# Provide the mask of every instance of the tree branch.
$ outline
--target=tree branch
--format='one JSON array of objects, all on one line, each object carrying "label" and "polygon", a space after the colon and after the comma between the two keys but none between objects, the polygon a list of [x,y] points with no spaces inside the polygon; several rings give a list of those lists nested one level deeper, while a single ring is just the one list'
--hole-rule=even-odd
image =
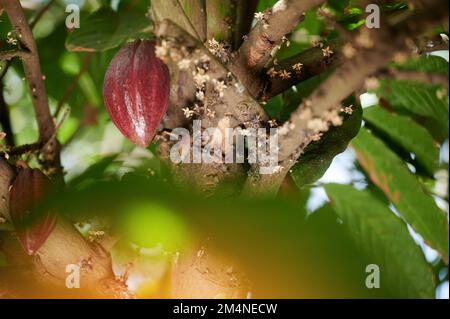
[{"label": "tree branch", "polygon": [[[55,1],[56,0],[50,0],[48,4],[43,7],[36,15],[32,21],[30,23],[30,27],[32,30],[37,23],[41,19],[43,15],[50,7]],[[2,74],[0,76],[0,81],[3,80],[4,75],[5,75],[11,63],[11,59],[10,61],[9,59],[6,65],[3,70]],[[1,57],[0,59],[1,61]]]},{"label": "tree branch", "polygon": [[283,37],[294,29],[302,19],[306,11],[324,2],[323,0],[280,0],[268,11],[260,14],[259,21],[246,37],[237,54],[237,56],[230,67],[233,73],[239,78],[249,91],[255,98],[259,98],[258,94],[261,86],[260,77],[260,73],[272,58],[271,54],[273,49],[281,43]]},{"label": "tree branch", "polygon": [[[0,60],[9,61],[16,57],[23,58],[30,53],[24,50],[9,50],[7,51],[0,51]],[[6,70],[6,67],[5,68]]]},{"label": "tree branch", "polygon": [[[274,71],[273,76],[270,76],[270,70],[269,73],[269,78],[266,84],[264,85],[265,91],[258,94],[264,101],[283,92],[293,86],[297,84],[321,73],[342,63],[342,58],[339,54],[334,53],[329,57],[324,57],[323,48],[321,47],[315,47],[304,51],[292,57],[279,61],[272,71]],[[338,41],[333,41],[328,45],[333,52],[337,52],[340,46]],[[285,69],[291,75],[287,78],[283,78],[279,73]]]},{"label": "tree branch", "polygon": [[55,110],[54,117],[55,118],[57,118],[64,104],[69,98],[77,86],[80,79],[83,74],[87,71],[90,61],[92,57],[93,53],[88,52],[84,57],[80,71],[72,81],[66,89],[64,94],[62,98],[59,100]]},{"label": "tree branch", "polygon": [[22,58],[25,76],[27,78],[38,125],[40,140],[46,142],[52,140],[42,152],[44,159],[44,168],[58,171],[59,173],[61,170],[59,155],[59,145],[54,137],[55,127],[49,108],[47,95],[40,66],[37,48],[30,28],[27,22],[22,8],[19,1],[0,0],[0,4],[4,7],[12,24],[21,46],[30,51],[30,54],[26,55]]},{"label": "tree branch", "polygon": [[[368,29],[363,27],[351,45],[359,51],[354,57],[348,59],[336,72],[324,81],[291,115],[290,119],[283,125],[284,133],[279,135],[279,159],[281,168],[277,174],[267,175],[250,174],[243,193],[251,193],[266,192],[259,184],[273,185],[270,190],[274,193],[278,190],[280,183],[308,144],[312,141],[317,139],[333,125],[340,125],[342,120],[340,117],[341,101],[359,88],[366,78],[389,63],[392,59],[395,53],[409,51],[406,43],[410,34],[418,32],[418,21],[422,32],[424,27],[434,27],[435,21],[439,21],[436,17],[435,10],[439,9],[442,15],[447,15],[448,1],[430,0],[426,12],[415,14],[413,19],[402,21],[395,27],[387,24],[385,18],[381,29]],[[253,168],[254,173],[257,168]]]},{"label": "tree branch", "polygon": [[294,29],[301,20],[306,11],[324,2],[320,0],[312,0],[308,1],[300,0],[279,0],[265,15],[268,17],[263,17],[250,32],[239,50],[239,64],[251,70],[260,71],[268,63],[271,58],[271,51],[275,46],[280,44],[283,37]]},{"label": "tree branch", "polygon": [[41,19],[45,12],[47,12],[50,7],[55,3],[55,0],[49,0],[47,4],[39,10],[33,19],[30,23],[30,27],[32,30],[39,21]]}]

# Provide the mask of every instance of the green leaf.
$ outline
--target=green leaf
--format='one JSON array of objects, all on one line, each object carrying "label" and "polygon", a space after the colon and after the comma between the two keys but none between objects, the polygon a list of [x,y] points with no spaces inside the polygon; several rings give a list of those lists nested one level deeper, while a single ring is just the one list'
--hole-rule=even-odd
[{"label": "green leaf", "polygon": [[418,121],[428,128],[428,129],[438,141],[442,141],[448,137],[449,127],[449,122],[448,95],[441,87],[424,83],[409,81],[385,80],[381,80],[378,90],[378,94],[389,104],[387,105],[400,113],[413,114]]},{"label": "green leaf", "polygon": [[327,184],[325,188],[327,193],[330,198],[332,206],[347,228],[354,241],[361,251],[367,256],[368,262],[378,265],[380,269],[380,288],[387,288],[394,297],[407,298],[434,298],[434,281],[433,274],[420,249],[408,232],[406,224],[399,218],[382,202],[367,191],[359,191],[348,185]]},{"label": "green leaf", "polygon": [[130,38],[139,38],[143,36],[143,32],[149,27],[149,22],[143,14],[133,11],[125,11],[118,13],[108,8],[102,8],[88,16],[84,21],[80,20],[80,28],[73,30],[66,39],[66,48],[70,51],[86,51],[91,52],[108,50],[118,46]]},{"label": "green leaf", "polygon": [[432,73],[436,74],[447,75],[449,74],[448,67],[449,69],[449,63],[443,58],[439,56],[427,55],[421,55],[421,56],[407,60],[405,63],[399,65],[395,65],[396,68],[404,70],[417,71],[428,73]]},{"label": "green leaf", "polygon": [[362,110],[359,105],[354,108],[352,115],[346,117],[343,124],[341,126],[333,127],[318,141],[314,142],[307,146],[303,155],[301,155],[298,161],[292,169],[291,174],[296,184],[300,188],[306,185],[311,184],[318,180],[326,171],[331,164],[334,157],[345,150],[350,140],[356,136],[361,126],[362,116]]},{"label": "green leaf", "polygon": [[448,224],[447,219],[443,211],[438,208],[433,198],[424,192],[419,182],[415,177],[408,169],[402,160],[394,153],[380,140],[363,128],[351,144],[355,150],[359,162],[374,184],[378,186],[397,209],[405,220],[420,234],[429,245],[438,251],[448,264],[449,245],[448,238]]},{"label": "green leaf", "polygon": [[90,182],[88,181],[97,180],[101,180],[104,175],[105,170],[116,160],[117,154],[112,155],[106,156],[102,158],[97,162],[88,167],[85,171],[71,180],[68,184],[72,187],[85,184]]},{"label": "green leaf", "polygon": [[379,106],[375,106],[364,109],[363,119],[368,122],[370,126],[375,128],[381,132],[408,153],[411,152],[416,155],[416,160],[432,177],[438,166],[439,152],[430,133],[424,128],[412,120],[411,118],[387,111]]},{"label": "green leaf", "polygon": [[192,36],[195,38],[199,39],[201,38],[195,29],[194,25],[192,23],[189,19],[182,6],[178,0],[166,1],[168,0],[152,0],[151,5],[153,16],[156,22],[161,21],[165,19],[171,20]]}]

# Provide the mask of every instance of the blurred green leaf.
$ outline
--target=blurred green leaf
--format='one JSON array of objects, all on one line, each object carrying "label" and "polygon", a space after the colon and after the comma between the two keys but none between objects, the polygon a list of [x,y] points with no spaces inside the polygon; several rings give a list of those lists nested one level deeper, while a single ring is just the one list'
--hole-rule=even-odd
[{"label": "blurred green leaf", "polygon": [[401,113],[411,114],[417,117],[417,121],[422,122],[438,141],[442,141],[448,137],[449,125],[448,93],[438,86],[412,81],[381,80],[377,92],[391,108]]},{"label": "blurred green leaf", "polygon": [[107,168],[113,163],[117,156],[116,154],[108,156],[102,157],[99,161],[93,164],[81,174],[72,179],[68,184],[71,187],[73,187],[86,182],[100,180],[104,177],[104,173]]},{"label": "blurred green leaf", "polygon": [[448,261],[449,248],[448,235],[448,222],[444,212],[439,209],[434,200],[430,195],[425,193],[416,177],[410,172],[402,160],[394,153],[380,140],[363,128],[355,139],[350,143],[356,152],[359,162],[370,178],[385,194],[407,222],[421,235],[428,244],[439,252],[444,260]]},{"label": "blurred green leaf", "polygon": [[430,176],[432,177],[438,166],[439,151],[430,133],[424,128],[408,117],[389,112],[378,106],[375,106],[364,109],[364,120],[388,137],[401,147],[407,152],[411,152],[415,154],[417,162],[425,169]]},{"label": "blurred green leaf", "polygon": [[410,235],[404,222],[390,211],[388,207],[367,191],[359,191],[348,185],[329,184],[324,187],[330,199],[332,206],[347,228],[355,243],[366,256],[370,262],[377,265],[380,269],[380,287],[388,286],[393,297],[412,298],[434,298],[434,280],[432,271],[419,247]]},{"label": "blurred green leaf", "polygon": [[86,51],[91,52],[108,50],[118,46],[130,38],[138,38],[143,36],[143,32],[149,27],[150,23],[143,14],[133,11],[125,11],[118,13],[108,8],[102,8],[88,16],[83,22],[83,18],[80,22],[81,27],[72,31],[67,38],[66,43],[66,48],[70,51]]},{"label": "blurred green leaf", "polygon": [[64,145],[70,138],[74,133],[80,125],[78,120],[73,117],[69,117],[65,119],[65,120],[62,124],[58,130],[57,135],[58,140]]},{"label": "blurred green leaf", "polygon": [[302,154],[297,162],[292,169],[291,175],[299,188],[317,181],[326,171],[331,164],[334,157],[345,150],[350,140],[356,136],[361,126],[362,116],[362,107],[358,105],[354,107],[353,115],[346,115],[343,124],[340,126],[333,126],[329,131],[325,133],[319,141],[312,143],[306,147],[304,154]]},{"label": "blurred green leaf", "polygon": [[395,65],[396,68],[404,70],[418,71],[422,72],[438,74],[447,75],[449,74],[449,63],[443,58],[439,56],[425,55],[421,55],[421,56],[407,60],[405,63],[399,65]]},{"label": "blurred green leaf", "polygon": [[59,63],[62,70],[67,74],[71,76],[75,76],[80,72],[81,68],[81,62],[79,56],[75,53],[69,52],[65,52],[61,55]]}]

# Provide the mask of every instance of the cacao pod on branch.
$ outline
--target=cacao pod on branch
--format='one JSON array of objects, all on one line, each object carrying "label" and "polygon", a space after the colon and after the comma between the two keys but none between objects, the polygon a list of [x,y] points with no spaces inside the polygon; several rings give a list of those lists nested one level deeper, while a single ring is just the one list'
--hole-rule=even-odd
[{"label": "cacao pod on branch", "polygon": [[[43,245],[54,228],[56,223],[56,215],[52,212],[47,210],[42,212],[36,208],[40,201],[48,195],[51,188],[51,182],[42,172],[37,169],[24,168],[20,170],[12,185],[10,192],[10,217],[15,228],[18,239],[29,256],[35,254],[39,248]],[[33,213],[38,214],[33,217]]]},{"label": "cacao pod on branch", "polygon": [[170,77],[168,68],[155,54],[155,46],[153,42],[146,40],[138,40],[122,47],[112,60],[105,75],[103,90],[104,100],[112,121],[122,133],[135,144],[142,147],[146,147],[150,144],[161,121],[167,110],[169,101]]}]

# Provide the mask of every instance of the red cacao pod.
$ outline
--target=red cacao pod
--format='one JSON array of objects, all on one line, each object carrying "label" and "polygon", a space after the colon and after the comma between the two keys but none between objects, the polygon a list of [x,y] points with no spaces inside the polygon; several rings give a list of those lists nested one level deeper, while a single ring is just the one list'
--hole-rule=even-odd
[{"label": "red cacao pod", "polygon": [[[10,216],[15,228],[18,239],[25,250],[29,255],[33,255],[45,242],[48,237],[51,233],[56,223],[56,218],[55,214],[49,211],[44,213],[35,210],[38,203],[49,193],[51,186],[51,182],[40,170],[26,168],[20,170],[12,185],[10,192]],[[34,217],[30,215],[35,212],[39,214]]]},{"label": "red cacao pod", "polygon": [[135,144],[144,147],[148,146],[151,142],[158,126],[167,110],[169,100],[170,78],[168,67],[155,55],[155,46],[153,42],[146,40],[138,40],[122,47],[112,60],[105,75],[103,89],[104,101],[112,121],[122,133]]}]

